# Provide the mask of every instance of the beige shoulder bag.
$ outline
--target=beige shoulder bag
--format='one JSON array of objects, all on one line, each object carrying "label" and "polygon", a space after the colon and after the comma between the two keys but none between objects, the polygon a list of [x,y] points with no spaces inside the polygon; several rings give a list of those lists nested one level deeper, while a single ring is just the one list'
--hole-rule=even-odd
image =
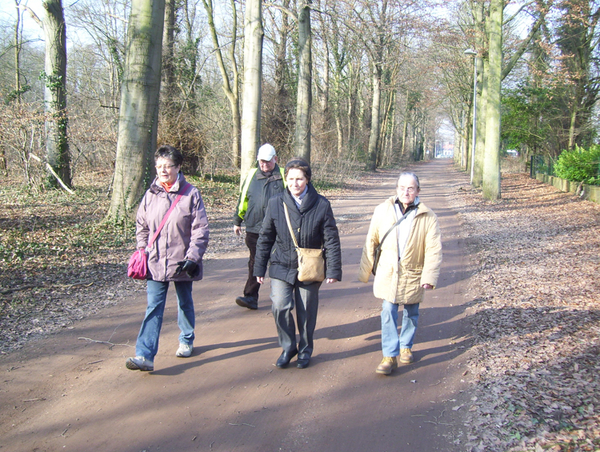
[{"label": "beige shoulder bag", "polygon": [[323,250],[321,249],[299,248],[291,223],[287,206],[283,203],[287,223],[298,257],[298,280],[302,282],[322,282],[325,278],[325,270],[323,254]]}]

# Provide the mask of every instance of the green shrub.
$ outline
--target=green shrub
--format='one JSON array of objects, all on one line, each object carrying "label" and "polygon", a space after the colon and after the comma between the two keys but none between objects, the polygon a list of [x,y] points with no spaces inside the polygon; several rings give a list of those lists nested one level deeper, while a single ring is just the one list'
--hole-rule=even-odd
[{"label": "green shrub", "polygon": [[587,150],[576,146],[575,150],[571,151],[563,151],[559,157],[554,167],[555,176],[574,182],[581,182],[593,185],[600,185],[600,145],[594,145]]}]

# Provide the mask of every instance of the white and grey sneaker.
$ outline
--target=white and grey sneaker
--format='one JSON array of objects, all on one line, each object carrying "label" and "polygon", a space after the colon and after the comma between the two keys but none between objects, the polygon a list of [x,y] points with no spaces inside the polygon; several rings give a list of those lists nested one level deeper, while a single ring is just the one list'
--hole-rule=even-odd
[{"label": "white and grey sneaker", "polygon": [[180,343],[176,353],[177,358],[178,357],[190,357],[192,353],[193,349],[193,346],[188,344]]},{"label": "white and grey sneaker", "polygon": [[127,359],[126,363],[126,367],[131,370],[150,371],[154,371],[154,365],[152,361],[140,356],[132,357]]}]

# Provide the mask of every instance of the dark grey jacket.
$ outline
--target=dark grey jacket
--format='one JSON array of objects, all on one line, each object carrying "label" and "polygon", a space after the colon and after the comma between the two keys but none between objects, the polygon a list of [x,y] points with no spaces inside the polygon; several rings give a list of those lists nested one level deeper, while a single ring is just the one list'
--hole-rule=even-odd
[{"label": "dark grey jacket", "polygon": [[313,186],[309,184],[307,193],[299,209],[288,189],[281,194],[275,196],[269,200],[257,245],[256,258],[254,268],[254,276],[265,277],[267,265],[270,259],[269,277],[282,280],[294,285],[297,280],[297,272],[298,263],[297,256],[284,213],[283,202],[288,206],[292,227],[296,234],[296,238],[299,247],[317,249],[321,248],[325,249],[326,278],[342,279],[341,248],[338,231],[329,200],[317,193]]},{"label": "dark grey jacket", "polygon": [[261,227],[268,201],[273,196],[283,192],[285,185],[282,168],[276,165],[270,176],[265,176],[259,169],[255,168],[249,173],[242,187],[235,213],[233,219],[234,225],[240,226],[244,220],[247,232],[258,234]]}]

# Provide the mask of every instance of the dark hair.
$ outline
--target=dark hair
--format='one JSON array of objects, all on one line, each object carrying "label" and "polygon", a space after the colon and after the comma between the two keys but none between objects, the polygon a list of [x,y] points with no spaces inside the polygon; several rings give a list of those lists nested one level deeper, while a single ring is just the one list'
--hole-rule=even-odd
[{"label": "dark hair", "polygon": [[161,145],[157,150],[154,155],[155,161],[161,158],[166,158],[171,160],[175,166],[180,166],[183,161],[183,156],[180,151],[172,146],[168,145]]},{"label": "dark hair", "polygon": [[310,183],[311,177],[311,169],[309,163],[305,159],[298,157],[294,157],[286,164],[285,169],[285,176],[286,178],[290,169],[298,169],[302,171]]},{"label": "dark hair", "polygon": [[420,189],[420,184],[418,176],[415,173],[411,172],[405,172],[401,173],[398,179],[397,184],[398,185],[400,178],[404,176],[411,176],[415,181],[417,185],[417,189]]}]

